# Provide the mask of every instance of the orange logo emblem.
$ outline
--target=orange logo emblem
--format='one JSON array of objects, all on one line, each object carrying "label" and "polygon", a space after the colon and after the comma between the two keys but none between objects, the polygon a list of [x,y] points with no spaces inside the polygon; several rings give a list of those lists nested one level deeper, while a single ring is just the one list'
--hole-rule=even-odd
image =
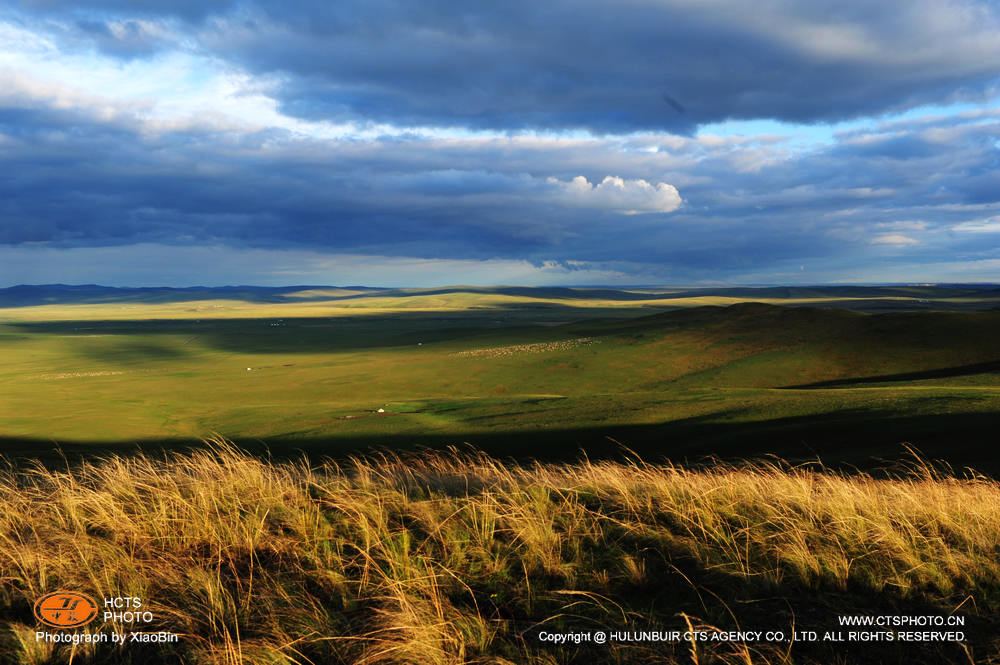
[{"label": "orange logo emblem", "polygon": [[96,602],[86,595],[74,592],[64,591],[57,591],[43,596],[37,600],[34,606],[34,615],[40,622],[55,628],[76,628],[87,624],[97,617],[98,607]]}]

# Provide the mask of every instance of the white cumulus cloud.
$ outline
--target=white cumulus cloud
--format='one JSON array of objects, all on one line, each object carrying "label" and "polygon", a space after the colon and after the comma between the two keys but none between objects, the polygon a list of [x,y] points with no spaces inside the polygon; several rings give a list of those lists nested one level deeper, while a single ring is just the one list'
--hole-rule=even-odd
[{"label": "white cumulus cloud", "polygon": [[953,231],[977,233],[989,233],[1000,232],[1000,216],[990,218],[963,222],[953,227]]},{"label": "white cumulus cloud", "polygon": [[548,178],[547,182],[555,187],[557,197],[563,204],[594,209],[615,211],[624,214],[657,213],[666,213],[675,211],[683,202],[675,186],[663,182],[651,183],[643,179],[626,179],[615,176],[606,176],[600,183],[592,184],[583,176],[577,176],[569,181],[562,181],[553,177]]},{"label": "white cumulus cloud", "polygon": [[872,240],[872,244],[899,246],[914,245],[919,244],[919,241],[911,237],[901,233],[887,233],[875,236]]}]

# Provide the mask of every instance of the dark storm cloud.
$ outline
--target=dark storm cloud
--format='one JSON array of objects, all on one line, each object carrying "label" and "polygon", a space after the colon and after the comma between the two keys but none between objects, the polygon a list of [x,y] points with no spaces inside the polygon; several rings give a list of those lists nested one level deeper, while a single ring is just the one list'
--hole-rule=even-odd
[{"label": "dark storm cloud", "polygon": [[213,13],[229,11],[237,3],[224,0],[209,2],[201,0],[81,0],[15,0],[11,5],[25,13],[48,17],[55,17],[69,15],[90,15],[105,13],[115,16],[176,16],[184,20],[193,22],[202,20]]},{"label": "dark storm cloud", "polygon": [[937,124],[905,123],[843,134],[835,144],[801,152],[779,137],[730,138],[653,135],[598,139],[528,137],[459,139],[398,137],[370,141],[304,139],[282,131],[247,132],[199,124],[163,129],[129,113],[59,109],[25,95],[0,99],[0,213],[0,245],[66,247],[125,245],[138,243],[292,249],[449,259],[502,258],[628,265],[686,280],[765,271],[784,263],[894,261],[904,256],[919,262],[999,258],[995,218],[1000,217],[1000,119],[989,116],[941,119]]},{"label": "dark storm cloud", "polygon": [[257,72],[283,72],[292,76],[280,94],[286,112],[303,117],[369,120],[406,125],[450,125],[500,129],[537,128],[582,128],[611,133],[644,129],[688,130],[698,124],[732,118],[774,118],[801,122],[839,119],[979,94],[995,85],[1000,48],[995,39],[998,16],[987,6],[958,8],[938,3],[884,3],[864,14],[839,3],[770,3],[606,2],[404,3],[381,0],[358,6],[300,3],[261,6],[262,19],[242,23],[222,17],[203,33],[207,45]]},{"label": "dark storm cloud", "polygon": [[149,57],[165,46],[165,41],[139,21],[129,20],[112,25],[102,21],[80,20],[75,23],[75,27],[93,42],[99,50],[109,55],[120,58]]},{"label": "dark storm cloud", "polygon": [[39,13],[51,21],[88,19],[75,24],[104,50],[128,56],[154,43],[138,24],[119,23],[113,32],[100,22],[150,16],[181,23],[175,29],[198,47],[257,73],[280,75],[284,82],[277,92],[283,112],[304,118],[379,122],[405,126],[456,126],[505,130],[585,128],[601,134],[661,129],[686,133],[699,124],[728,119],[770,118],[801,122],[831,121],[959,100],[980,100],[998,90],[1000,11],[995,3],[972,0],[897,0],[859,4],[836,0],[748,3],[735,0],[624,0],[620,2],[577,0],[478,2],[375,0],[355,3],[297,0],[213,4],[155,0],[86,0],[71,2],[21,0],[21,11]]}]

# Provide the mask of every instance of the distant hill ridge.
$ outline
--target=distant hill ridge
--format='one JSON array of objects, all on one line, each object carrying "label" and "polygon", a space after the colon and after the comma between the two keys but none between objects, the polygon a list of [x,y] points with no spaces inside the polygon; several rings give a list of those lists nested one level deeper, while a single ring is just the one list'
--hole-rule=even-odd
[{"label": "distant hill ridge", "polygon": [[252,302],[288,302],[294,300],[288,296],[294,293],[316,290],[336,290],[352,292],[380,292],[384,289],[359,286],[338,287],[303,285],[281,287],[239,286],[205,287],[110,287],[93,284],[81,285],[52,284],[48,285],[21,285],[0,289],[0,306],[6,307],[51,304],[67,304],[129,302],[178,302],[217,299],[234,299]]},{"label": "distant hill ridge", "polygon": [[374,296],[397,297],[429,296],[465,293],[505,295],[529,298],[571,300],[600,299],[617,301],[658,300],[668,301],[685,298],[708,297],[724,297],[754,299],[865,298],[1000,298],[1000,284],[958,284],[873,286],[787,286],[765,287],[640,287],[618,288],[586,287],[535,287],[505,286],[489,287],[459,286],[428,288],[390,288],[359,286],[298,285],[275,287],[243,285],[214,287],[111,287],[92,284],[79,285],[49,284],[45,285],[19,285],[0,289],[0,307],[32,306],[36,305],[135,302],[157,303],[223,299],[263,303],[279,303],[366,298]]}]

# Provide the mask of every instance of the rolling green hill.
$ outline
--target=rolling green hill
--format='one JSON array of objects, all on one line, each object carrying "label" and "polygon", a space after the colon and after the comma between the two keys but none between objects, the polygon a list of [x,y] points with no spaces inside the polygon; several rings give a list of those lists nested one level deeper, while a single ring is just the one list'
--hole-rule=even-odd
[{"label": "rolling green hill", "polygon": [[[705,307],[705,300],[738,301],[738,294],[673,298],[671,308],[661,307],[663,294],[631,292],[630,300],[607,291],[461,289],[414,292],[360,291],[349,297],[315,289],[298,299],[288,294],[266,300],[227,299],[222,291],[200,299],[117,299],[10,307],[0,310],[0,433],[9,452],[34,455],[58,445],[69,452],[139,442],[190,443],[216,432],[245,444],[266,443],[276,455],[299,449],[337,453],[378,446],[404,447],[471,443],[497,453],[557,458],[585,449],[594,456],[614,452],[621,444],[670,458],[735,457],[777,453],[795,460],[821,455],[828,462],[868,463],[873,456],[892,456],[905,440],[954,462],[993,468],[992,442],[1000,408],[1000,311],[915,311],[868,314],[841,308],[806,306],[855,297],[840,289],[784,292],[794,307],[749,302]],[[924,310],[923,300],[948,301],[956,291],[919,288],[920,299],[899,300],[898,289],[858,294]],[[990,289],[975,289],[979,309]]]}]

